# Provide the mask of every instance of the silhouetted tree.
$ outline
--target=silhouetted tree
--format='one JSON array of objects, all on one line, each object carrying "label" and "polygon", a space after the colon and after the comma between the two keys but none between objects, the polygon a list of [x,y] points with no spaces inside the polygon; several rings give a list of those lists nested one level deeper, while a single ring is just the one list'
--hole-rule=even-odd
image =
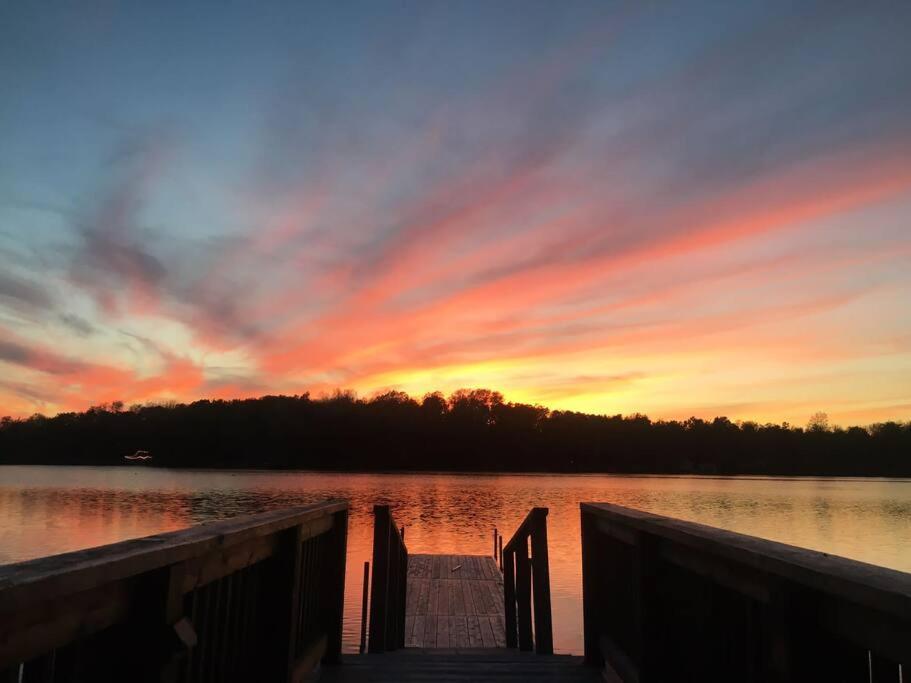
[{"label": "silhouetted tree", "polygon": [[807,431],[814,432],[822,432],[829,431],[829,422],[827,413],[823,412],[816,412],[809,418],[807,426]]}]

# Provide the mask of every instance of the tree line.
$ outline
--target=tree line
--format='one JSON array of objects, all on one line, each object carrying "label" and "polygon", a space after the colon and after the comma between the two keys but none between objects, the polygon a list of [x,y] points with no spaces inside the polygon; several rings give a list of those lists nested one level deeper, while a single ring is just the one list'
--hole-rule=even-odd
[{"label": "tree line", "polygon": [[91,408],[85,412],[0,420],[0,464],[102,465],[127,463],[123,456],[142,450],[150,452],[154,466],[208,468],[289,468],[329,470],[527,471],[702,474],[911,476],[911,422],[887,422],[866,427],[830,428],[824,414],[814,415],[806,427],[731,421],[726,418],[654,421],[643,415],[595,415],[504,401],[501,393],[484,389],[464,389],[446,397],[435,391],[418,400],[394,390],[364,400],[344,391],[325,398],[313,398],[309,394],[238,400],[213,400],[125,407],[119,402]]}]

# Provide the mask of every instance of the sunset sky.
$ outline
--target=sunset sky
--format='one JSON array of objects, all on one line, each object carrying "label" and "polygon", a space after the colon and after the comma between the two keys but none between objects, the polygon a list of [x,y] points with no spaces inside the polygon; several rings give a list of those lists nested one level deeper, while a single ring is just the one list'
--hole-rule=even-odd
[{"label": "sunset sky", "polygon": [[510,400],[602,413],[646,413],[655,418],[726,417],[803,424],[820,409],[841,425],[911,417],[911,2],[437,2],[164,3],[3,3],[0,9],[0,415],[52,414],[116,400],[132,403],[353,389],[364,396],[393,387],[413,394],[471,386],[498,389]]}]

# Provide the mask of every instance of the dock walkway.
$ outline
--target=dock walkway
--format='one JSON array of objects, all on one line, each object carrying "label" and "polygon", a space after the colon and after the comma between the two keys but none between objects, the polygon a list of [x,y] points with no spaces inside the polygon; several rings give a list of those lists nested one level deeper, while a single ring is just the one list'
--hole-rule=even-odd
[{"label": "dock walkway", "polygon": [[503,577],[493,558],[488,556],[410,554],[408,558],[407,589],[405,616],[405,648],[502,648],[506,647],[503,589]]}]

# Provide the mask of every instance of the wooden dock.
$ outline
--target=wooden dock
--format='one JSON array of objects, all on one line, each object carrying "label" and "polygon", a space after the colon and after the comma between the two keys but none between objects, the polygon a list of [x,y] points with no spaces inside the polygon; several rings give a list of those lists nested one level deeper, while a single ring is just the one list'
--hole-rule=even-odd
[{"label": "wooden dock", "polygon": [[405,618],[405,648],[501,648],[506,647],[503,592],[503,577],[493,558],[488,556],[411,554],[408,558],[407,591]]}]

